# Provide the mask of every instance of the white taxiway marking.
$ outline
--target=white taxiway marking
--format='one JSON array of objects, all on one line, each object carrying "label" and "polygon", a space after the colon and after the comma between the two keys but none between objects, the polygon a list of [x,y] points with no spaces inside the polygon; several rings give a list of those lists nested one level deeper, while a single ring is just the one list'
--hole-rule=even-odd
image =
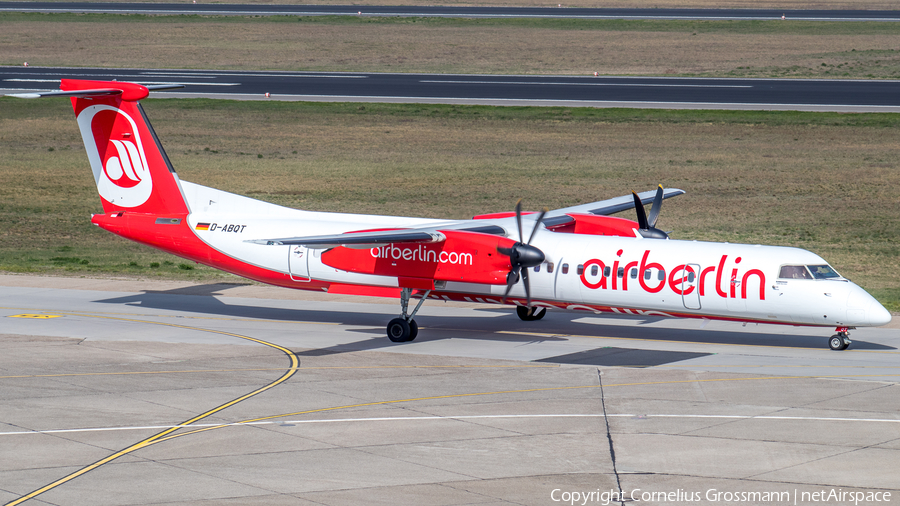
[{"label": "white taxiway marking", "polygon": [[[412,421],[495,419],[550,418],[603,418],[604,414],[513,414],[509,415],[477,415],[443,416],[393,417],[328,419],[272,421],[262,421],[242,423],[197,424],[183,425],[104,427],[68,429],[57,429],[34,431],[0,432],[0,436],[36,434],[48,434],[137,430],[162,430],[174,428],[198,428],[253,425],[276,425],[280,426],[289,425],[333,423]],[[655,418],[759,420],[849,422],[883,423],[900,423],[900,419],[849,418],[837,417],[812,417],[734,415],[650,414],[608,414],[608,418],[630,418],[640,420],[647,420]]]},{"label": "white taxiway marking", "polygon": [[[205,83],[185,82],[181,81],[177,82],[151,81],[147,81],[141,80],[139,83],[149,85],[185,85],[208,86],[237,86],[242,83]],[[14,78],[12,79],[5,79],[4,82],[36,82],[59,83],[60,79],[32,79]]]},{"label": "white taxiway marking", "polygon": [[[216,72],[199,72],[195,73],[186,71],[169,72],[163,71],[142,71],[137,74],[111,73],[58,72],[52,75],[98,78],[96,77],[104,77],[122,78],[134,80],[146,76],[158,76],[166,78],[181,77],[190,79],[195,78],[234,77],[248,77],[307,78],[362,79],[368,79],[368,75],[340,74],[292,73],[288,72],[278,73]],[[59,82],[59,79],[28,79],[20,78],[8,80],[39,82]],[[44,73],[21,73],[17,75],[25,75],[44,76]]]},{"label": "white taxiway marking", "polygon": [[628,83],[599,83],[577,82],[541,82],[519,81],[470,81],[448,80],[420,80],[421,83],[473,84],[491,84],[514,85],[546,85],[569,86],[607,86],[630,87],[673,87],[696,88],[753,88],[753,85],[724,85],[676,84]]},{"label": "white taxiway marking", "polygon": [[223,76],[227,77],[236,76],[269,77],[277,77],[281,78],[285,77],[302,78],[310,77],[311,78],[331,78],[354,79],[364,79],[369,77],[364,75],[344,75],[322,74],[307,74],[303,73],[295,74],[288,73],[258,74],[241,72],[239,73],[207,73],[197,74],[181,72],[142,72],[141,75],[147,75],[173,77],[192,77],[196,76],[209,77]]}]

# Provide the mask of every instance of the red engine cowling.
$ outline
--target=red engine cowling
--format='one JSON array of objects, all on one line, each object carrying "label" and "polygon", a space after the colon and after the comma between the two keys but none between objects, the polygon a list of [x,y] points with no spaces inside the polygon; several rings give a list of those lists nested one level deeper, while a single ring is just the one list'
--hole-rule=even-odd
[{"label": "red engine cowling", "polygon": [[326,251],[321,256],[323,263],[334,268],[355,273],[401,277],[401,286],[420,288],[427,287],[431,281],[450,281],[500,285],[506,285],[506,278],[512,267],[508,256],[498,252],[498,248],[511,248],[515,241],[495,235],[453,230],[440,230],[446,237],[445,241],[438,243],[399,243],[364,249],[355,249],[339,247]]},{"label": "red engine cowling", "polygon": [[553,232],[580,234],[589,235],[612,236],[635,237],[635,229],[638,229],[640,225],[636,221],[610,216],[601,216],[589,214],[572,213],[567,215],[571,217],[575,220],[555,227],[549,227]]}]

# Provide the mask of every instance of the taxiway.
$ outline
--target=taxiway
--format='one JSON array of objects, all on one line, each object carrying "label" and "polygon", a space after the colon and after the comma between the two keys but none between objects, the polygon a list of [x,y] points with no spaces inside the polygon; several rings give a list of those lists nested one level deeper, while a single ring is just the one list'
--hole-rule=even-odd
[{"label": "taxiway", "polygon": [[558,504],[551,496],[566,491],[748,492],[781,491],[793,494],[828,489],[897,492],[896,469],[900,467],[900,338],[897,327],[855,330],[853,348],[837,353],[826,348],[828,330],[709,322],[610,318],[602,315],[553,312],[540,322],[520,322],[509,309],[495,306],[427,302],[417,318],[421,330],[416,342],[397,345],[385,339],[383,326],[397,311],[395,300],[353,298],[241,284],[194,285],[190,283],[0,276],[0,503],[11,504],[307,504]]}]

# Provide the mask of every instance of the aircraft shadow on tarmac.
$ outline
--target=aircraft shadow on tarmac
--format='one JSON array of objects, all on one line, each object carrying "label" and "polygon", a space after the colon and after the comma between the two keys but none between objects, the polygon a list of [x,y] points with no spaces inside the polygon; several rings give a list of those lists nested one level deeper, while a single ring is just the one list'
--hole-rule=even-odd
[{"label": "aircraft shadow on tarmac", "polygon": [[[781,334],[779,330],[792,327],[771,326],[772,332],[760,331],[763,327],[737,331],[701,329],[699,319],[695,328],[656,327],[651,324],[670,319],[627,316],[613,317],[605,315],[592,323],[577,320],[592,320],[592,314],[550,311],[542,321],[524,322],[515,316],[511,307],[498,307],[494,309],[477,308],[475,312],[509,313],[498,317],[437,316],[420,313],[415,318],[423,332],[419,333],[416,343],[448,339],[471,339],[529,343],[568,340],[567,335],[695,344],[722,344],[798,348],[823,349],[832,330],[823,327],[802,329],[796,335]],[[94,301],[100,303],[237,318],[344,324],[370,328],[354,329],[355,332],[382,334],[384,326],[394,313],[356,311],[359,305],[346,311],[322,309],[285,308],[224,303],[215,297],[235,284],[207,284],[165,291],[145,291],[139,294]],[[380,337],[307,352],[311,355],[384,348],[398,345]],[[853,350],[892,350],[896,348],[875,343],[853,340]],[[659,359],[646,355],[637,361],[652,363]],[[587,357],[570,357],[576,364],[578,360],[595,360]],[[301,306],[304,301],[288,302]],[[597,349],[611,349],[599,345]],[[627,324],[616,324],[617,320]]]}]

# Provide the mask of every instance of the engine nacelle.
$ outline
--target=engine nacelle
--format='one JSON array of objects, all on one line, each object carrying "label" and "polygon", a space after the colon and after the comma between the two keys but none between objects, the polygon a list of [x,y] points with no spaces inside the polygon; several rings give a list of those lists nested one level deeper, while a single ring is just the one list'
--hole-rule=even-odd
[{"label": "engine nacelle", "polygon": [[601,216],[589,214],[571,213],[567,215],[574,220],[560,225],[547,228],[555,232],[589,235],[610,236],[635,237],[636,233],[635,231],[640,225],[636,221],[610,216]]},{"label": "engine nacelle", "polygon": [[353,249],[345,247],[337,247],[324,252],[321,256],[323,263],[334,268],[355,273],[402,277],[418,287],[424,285],[410,281],[416,279],[427,281],[447,281],[502,285],[506,284],[508,274],[512,268],[509,257],[497,250],[512,248],[516,241],[500,236],[473,232],[451,230],[440,230],[446,237],[445,241],[437,243],[400,243],[377,246],[367,249]]}]

